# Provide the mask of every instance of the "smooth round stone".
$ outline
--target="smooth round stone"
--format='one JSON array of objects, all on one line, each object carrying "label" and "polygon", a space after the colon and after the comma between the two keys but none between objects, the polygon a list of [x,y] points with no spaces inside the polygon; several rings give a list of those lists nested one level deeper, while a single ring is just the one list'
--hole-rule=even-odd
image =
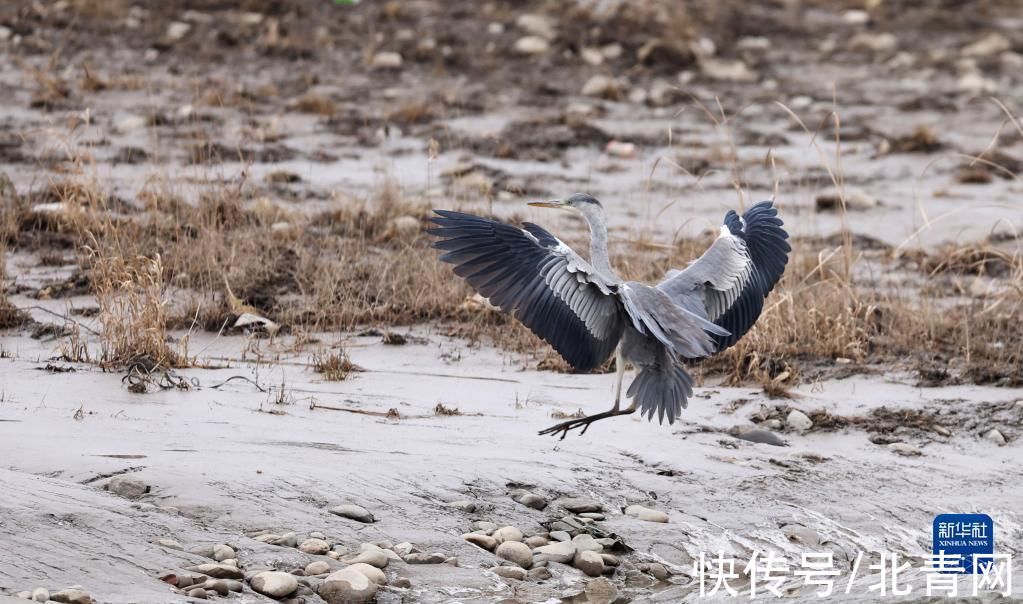
[{"label": "smooth round stone", "polygon": [[236,559],[236,553],[233,548],[225,544],[217,544],[213,546],[213,559],[219,562],[229,559]]},{"label": "smooth round stone", "polygon": [[205,582],[203,586],[204,590],[216,592],[219,596],[227,596],[231,591],[227,583],[227,580],[221,579],[210,579]]},{"label": "smooth round stone", "polygon": [[207,593],[205,589],[201,588],[191,588],[187,593],[188,597],[199,599],[207,599]]},{"label": "smooth round stone", "polygon": [[510,579],[522,581],[527,577],[527,571],[523,568],[516,566],[497,566],[492,569],[493,572],[499,576]]},{"label": "smooth round stone", "polygon": [[150,492],[151,487],[144,482],[138,479],[125,476],[118,476],[111,479],[106,486],[107,490],[112,493],[128,499],[139,499]]},{"label": "smooth round stone", "polygon": [[[447,503],[447,506],[457,509],[464,512],[469,513],[475,512],[477,506],[474,502],[466,500],[460,500]],[[415,219],[417,224],[417,230],[418,228],[418,219]]]},{"label": "smooth round stone", "polygon": [[366,576],[369,580],[378,585],[383,585],[387,582],[385,573],[377,567],[362,563],[356,563],[347,568],[361,573]]},{"label": "smooth round stone", "polygon": [[296,533],[292,532],[289,532],[282,535],[277,539],[270,542],[272,545],[276,545],[286,547],[297,547],[298,542]]},{"label": "smooth round stone", "polygon": [[463,534],[463,539],[471,543],[488,551],[492,551],[496,548],[498,544],[496,539],[487,535],[476,533]]},{"label": "smooth round stone", "polygon": [[795,524],[788,524],[781,528],[782,532],[791,542],[798,543],[809,546],[814,546],[819,545],[820,539],[816,532],[804,526]]},{"label": "smooth round stone", "polygon": [[402,588],[403,589],[407,589],[411,587],[411,581],[406,577],[397,577],[392,583],[392,587]]},{"label": "smooth round stone", "polygon": [[375,520],[372,514],[367,510],[361,506],[354,504],[343,504],[330,509],[330,513],[365,523],[371,523]]},{"label": "smooth round stone", "polygon": [[380,549],[373,551],[375,550],[364,551],[352,558],[346,559],[343,561],[351,565],[353,564],[364,563],[379,568],[383,568],[387,566],[389,559]]},{"label": "smooth round stone", "polygon": [[401,557],[403,558],[411,553],[415,553],[420,551],[415,545],[409,542],[402,542],[395,545],[391,549]]},{"label": "smooth round stone", "polygon": [[659,510],[654,510],[641,505],[630,505],[625,510],[625,514],[636,518],[640,520],[651,522],[665,523],[669,522],[669,518],[666,513]]},{"label": "smooth round stone", "polygon": [[589,498],[579,497],[577,498],[566,498],[560,499],[556,502],[570,512],[578,514],[599,512],[603,511],[602,504],[595,500]]},{"label": "smooth round stone", "polygon": [[261,594],[276,598],[282,598],[291,594],[298,588],[298,582],[295,576],[289,573],[277,571],[265,571],[258,574],[251,579],[250,584],[254,590]]},{"label": "smooth round stone", "polygon": [[572,541],[575,546],[577,551],[593,551],[598,553],[603,550],[603,546],[596,542],[592,536],[588,534],[581,534],[574,537]]},{"label": "smooth round stone", "polygon": [[321,539],[325,540],[326,538],[324,534],[318,531],[314,531],[309,533],[309,538]]},{"label": "smooth round stone", "polygon": [[535,548],[543,546],[549,544],[549,540],[541,536],[532,536],[525,538],[524,543],[531,548]]},{"label": "smooth round stone", "polygon": [[499,528],[497,524],[492,522],[486,521],[475,521],[473,525],[474,530],[480,530],[484,531],[489,535],[491,534]]},{"label": "smooth round stone", "polygon": [[537,510],[543,510],[547,505],[547,501],[542,497],[534,493],[522,489],[512,490],[510,494],[511,498],[518,503]]},{"label": "smooth round stone", "polygon": [[571,536],[568,532],[564,531],[556,531],[558,530],[550,532],[550,537],[552,540],[560,542],[565,541],[571,541]]},{"label": "smooth round stone", "polygon": [[45,602],[50,600],[50,596],[49,591],[45,588],[40,587],[33,590],[30,595],[30,599],[39,602]]},{"label": "smooth round stone", "polygon": [[619,593],[617,587],[611,582],[605,578],[599,577],[590,581],[586,587],[585,592],[587,602],[591,604],[610,604],[618,599]]},{"label": "smooth round stone", "polygon": [[541,567],[535,567],[529,570],[527,574],[528,579],[535,581],[540,581],[549,579],[554,576],[546,566]]},{"label": "smooth round stone", "polygon": [[670,574],[665,566],[659,563],[650,563],[647,570],[648,574],[660,581],[666,581],[670,576]]},{"label": "smooth round stone", "polygon": [[416,553],[412,553],[402,559],[409,564],[441,564],[446,562],[450,558],[441,552],[424,553],[418,552]]},{"label": "smooth round stone", "polygon": [[565,541],[551,544],[537,548],[534,551],[540,560],[544,560],[563,563],[569,563],[574,557],[576,552],[576,548],[574,543],[570,541]]},{"label": "smooth round stone", "polygon": [[518,528],[511,526],[505,526],[494,531],[491,536],[495,538],[498,544],[502,543],[505,541],[523,541],[523,533]]},{"label": "smooth round stone", "polygon": [[313,555],[323,555],[330,550],[330,545],[324,540],[316,538],[309,538],[301,543],[298,548],[302,552]]},{"label": "smooth round stone", "polygon": [[239,580],[244,578],[244,574],[237,567],[225,564],[208,563],[195,566],[187,567],[184,570],[205,575],[214,578],[222,578]]},{"label": "smooth round stone", "polygon": [[304,571],[305,575],[310,576],[325,574],[330,573],[330,565],[326,562],[321,560],[312,562],[305,567]]},{"label": "smooth round stone", "polygon": [[496,553],[498,557],[507,560],[516,564],[524,569],[529,569],[532,565],[532,553],[529,547],[524,543],[513,541],[507,541],[500,544],[497,548]]},{"label": "smooth round stone", "polygon": [[574,566],[589,576],[594,577],[598,577],[602,575],[604,571],[604,565],[603,560],[598,552],[587,550],[577,552],[574,558]]},{"label": "smooth round stone", "polygon": [[620,560],[617,556],[610,554],[605,553],[601,553],[601,557],[604,562],[605,567],[616,567],[620,564]]},{"label": "smooth round stone", "polygon": [[331,573],[320,586],[317,594],[329,604],[359,604],[371,601],[375,596],[378,586],[362,573],[349,568],[345,568]]},{"label": "smooth round stone", "polygon": [[178,550],[183,550],[183,546],[177,541],[171,538],[159,538],[154,541],[155,545],[156,544],[169,549]]}]

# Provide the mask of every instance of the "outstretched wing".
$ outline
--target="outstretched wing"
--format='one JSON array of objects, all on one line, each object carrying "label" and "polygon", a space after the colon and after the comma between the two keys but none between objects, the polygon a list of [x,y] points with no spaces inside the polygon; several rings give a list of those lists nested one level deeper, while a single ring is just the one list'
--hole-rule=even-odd
[{"label": "outstretched wing", "polygon": [[735,344],[755,323],[762,311],[765,298],[773,289],[783,274],[791,248],[787,241],[788,235],[771,200],[755,204],[741,218],[733,211],[729,211],[725,218],[721,234],[704,254],[683,271],[670,271],[668,277],[656,286],[677,304],[694,312],[702,311],[709,320],[729,331],[729,336],[715,335],[717,350],[721,351]]},{"label": "outstretched wing", "polygon": [[526,223],[520,228],[483,218],[453,211],[435,210],[437,216],[430,219],[439,226],[428,231],[441,239],[432,246],[447,251],[439,259],[455,265],[454,271],[490,302],[519,320],[538,336],[551,344],[566,361],[579,371],[591,370],[603,364],[615,350],[624,327],[621,305],[614,291],[615,286],[600,279],[591,266],[557,238],[537,225]]}]

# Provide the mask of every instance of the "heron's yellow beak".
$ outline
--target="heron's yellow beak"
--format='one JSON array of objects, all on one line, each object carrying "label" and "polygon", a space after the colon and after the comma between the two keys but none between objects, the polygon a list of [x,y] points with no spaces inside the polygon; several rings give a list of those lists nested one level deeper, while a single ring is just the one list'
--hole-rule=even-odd
[{"label": "heron's yellow beak", "polygon": [[556,208],[560,208],[564,206],[564,202],[561,200],[550,200],[552,201],[529,202],[527,205],[534,207]]}]

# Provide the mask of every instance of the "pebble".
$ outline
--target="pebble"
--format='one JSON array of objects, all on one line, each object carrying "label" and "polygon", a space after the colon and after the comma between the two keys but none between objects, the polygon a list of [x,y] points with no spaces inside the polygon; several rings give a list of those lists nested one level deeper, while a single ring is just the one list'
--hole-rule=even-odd
[{"label": "pebble", "polygon": [[382,585],[386,584],[386,576],[383,571],[378,568],[377,567],[362,563],[357,563],[347,567],[361,573],[366,576],[369,580],[378,585]]},{"label": "pebble", "polygon": [[591,535],[587,534],[581,534],[574,537],[572,541],[577,551],[593,551],[599,553],[603,550],[603,546],[595,541]]},{"label": "pebble", "polygon": [[529,547],[524,543],[513,541],[507,541],[502,543],[497,547],[496,554],[498,557],[516,564],[524,569],[529,569],[532,565],[532,552]]},{"label": "pebble", "polygon": [[[464,512],[469,513],[475,512],[477,507],[475,503],[467,500],[459,500],[447,504],[448,506],[459,510]],[[419,227],[419,222],[416,218],[416,225],[417,231]]]},{"label": "pebble", "polygon": [[487,535],[476,533],[470,533],[462,535],[465,540],[488,551],[494,551],[498,544],[496,539]]},{"label": "pebble", "polygon": [[474,530],[480,530],[485,531],[489,535],[498,529],[498,525],[492,522],[486,521],[476,521],[473,525]]},{"label": "pebble", "polygon": [[200,587],[190,589],[187,593],[188,597],[199,599],[207,599],[207,594],[206,590]]},{"label": "pebble", "polygon": [[554,24],[551,19],[543,15],[527,13],[518,16],[515,22],[516,26],[525,32],[548,40],[552,40],[556,38],[556,30]]},{"label": "pebble", "polygon": [[980,39],[964,47],[961,52],[963,56],[982,57],[990,56],[1011,50],[1013,44],[1005,36],[997,32],[993,32]]},{"label": "pebble", "polygon": [[229,559],[236,559],[236,553],[233,548],[225,544],[217,544],[213,546],[213,554],[212,558],[218,562],[222,562]]},{"label": "pebble", "polygon": [[612,61],[621,57],[624,52],[624,49],[622,45],[618,43],[611,43],[599,48],[599,51],[605,60]]},{"label": "pebble", "polygon": [[768,430],[756,429],[737,430],[733,435],[738,439],[760,444],[766,444],[774,446],[787,446],[787,443],[775,433]]},{"label": "pebble", "polygon": [[510,493],[510,497],[516,502],[531,508],[539,510],[543,510],[547,506],[547,502],[543,497],[529,491],[518,489],[520,490],[514,490]]},{"label": "pebble", "polygon": [[985,439],[999,446],[1005,445],[1007,441],[1003,435],[998,429],[992,428],[983,435],[984,439]]},{"label": "pebble", "polygon": [[610,554],[605,553],[601,553],[601,557],[603,560],[606,567],[616,567],[620,564],[620,560],[617,556]]},{"label": "pebble", "polygon": [[800,432],[804,432],[813,427],[813,421],[804,413],[797,409],[792,409],[786,417],[786,422],[791,428]]},{"label": "pebble", "polygon": [[321,560],[312,562],[303,569],[306,576],[311,576],[325,574],[330,572],[330,565],[326,562]]},{"label": "pebble", "polygon": [[627,515],[632,516],[640,520],[651,522],[665,523],[669,522],[669,518],[667,514],[662,511],[652,509],[639,505],[629,505],[624,512]]},{"label": "pebble", "polygon": [[159,538],[154,541],[156,544],[169,549],[179,550],[183,550],[183,546],[177,541],[173,539],[169,538]]},{"label": "pebble", "polygon": [[45,588],[40,587],[33,590],[30,595],[30,599],[39,602],[45,602],[50,600],[50,596],[49,591]]},{"label": "pebble", "polygon": [[352,564],[364,563],[379,568],[383,568],[387,566],[389,559],[381,549],[371,550],[363,551],[354,557],[343,560],[345,563]]},{"label": "pebble", "polygon": [[316,538],[309,538],[301,543],[298,548],[302,552],[313,555],[322,555],[327,553],[330,549],[330,545],[324,540]]},{"label": "pebble", "polygon": [[76,587],[72,587],[54,593],[49,596],[51,600],[64,604],[93,604],[93,600],[87,592],[82,589]]},{"label": "pebble", "polygon": [[335,560],[339,560],[341,556],[341,552],[335,551],[329,551],[327,554],[328,557]]},{"label": "pebble", "polygon": [[897,454],[909,457],[921,456],[923,454],[921,450],[907,443],[901,442],[896,442],[888,445],[891,450]]},{"label": "pebble", "polygon": [[397,544],[391,549],[398,554],[402,558],[410,554],[419,552],[420,550],[410,542],[403,542],[398,544]]},{"label": "pebble", "polygon": [[558,542],[569,541],[571,540],[571,536],[567,531],[556,530],[549,533],[551,539]]},{"label": "pebble", "polygon": [[191,29],[191,25],[187,23],[177,21],[169,22],[165,35],[168,40],[173,42],[178,41],[188,34]]},{"label": "pebble", "polygon": [[270,544],[285,547],[297,547],[298,543],[296,532],[288,532],[269,542]]},{"label": "pebble", "polygon": [[398,588],[407,589],[411,587],[411,581],[406,577],[398,577],[392,582],[391,586]]},{"label": "pebble", "polygon": [[371,60],[371,67],[378,69],[399,69],[402,65],[403,60],[401,54],[394,52],[389,52],[385,51],[376,53]]},{"label": "pebble", "polygon": [[589,550],[584,550],[576,553],[574,557],[574,566],[589,576],[594,577],[598,577],[602,575],[604,571],[604,563],[599,553]]},{"label": "pebble", "polygon": [[0,41],[4,41],[10,39],[13,33],[11,29],[5,26],[0,26]]},{"label": "pebble", "polygon": [[511,526],[505,526],[493,532],[492,536],[496,539],[497,543],[499,544],[505,541],[523,541],[523,533],[518,528]]},{"label": "pebble", "polygon": [[208,591],[213,591],[222,596],[227,596],[231,591],[228,584],[228,581],[223,579],[210,579],[206,581],[202,587]]},{"label": "pebble", "polygon": [[438,552],[431,553],[413,553],[403,558],[406,563],[411,564],[440,564],[445,562],[448,558],[445,554]]},{"label": "pebble", "polygon": [[491,569],[495,574],[502,577],[522,581],[527,577],[527,571],[523,568],[516,566],[498,566]]},{"label": "pebble", "polygon": [[610,581],[602,577],[591,580],[586,586],[585,591],[587,602],[591,604],[610,604],[618,600],[619,595],[617,587]]},{"label": "pebble", "polygon": [[677,102],[684,96],[684,92],[680,88],[662,80],[657,80],[652,84],[646,99],[649,104],[653,106],[660,107],[670,105]]},{"label": "pebble", "polygon": [[618,84],[613,78],[602,75],[594,75],[586,82],[581,90],[581,95],[602,98],[607,98],[617,96],[618,88]]},{"label": "pebble", "polygon": [[289,573],[278,571],[262,571],[250,579],[250,586],[257,592],[275,598],[282,598],[287,596],[294,592],[298,587],[298,581],[296,577]]},{"label": "pebble", "polygon": [[377,584],[371,581],[363,574],[349,568],[345,568],[331,573],[320,586],[317,593],[322,598],[329,604],[357,604],[371,601],[374,597],[378,588]]},{"label": "pebble", "polygon": [[139,499],[150,492],[151,487],[141,480],[124,476],[118,476],[113,478],[107,483],[106,487],[109,492],[129,499]]},{"label": "pebble", "polygon": [[790,524],[782,527],[781,529],[784,535],[792,542],[798,543],[809,546],[817,546],[820,542],[820,538],[816,532],[804,526],[795,524]]},{"label": "pebble", "polygon": [[549,42],[540,36],[523,36],[515,42],[514,48],[516,52],[526,55],[537,55],[546,53],[549,49]]},{"label": "pebble", "polygon": [[581,497],[575,497],[573,498],[564,498],[557,501],[560,506],[573,513],[579,514],[584,513],[603,512],[602,504],[594,499]]},{"label": "pebble", "polygon": [[525,538],[524,543],[531,548],[540,547],[549,544],[549,540],[546,538],[538,535]]},{"label": "pebble", "polygon": [[199,573],[214,578],[234,579],[239,580],[244,578],[244,573],[236,567],[224,564],[207,563],[195,566],[186,567],[185,570],[192,572]]},{"label": "pebble", "polygon": [[818,211],[840,211],[842,207],[842,198],[844,197],[844,207],[850,211],[863,211],[875,208],[881,205],[880,201],[863,190],[848,188],[844,190],[844,195],[835,189],[831,189],[818,195],[815,200],[816,207]]},{"label": "pebble", "polygon": [[604,62],[605,58],[602,52],[598,49],[590,47],[583,47],[579,53],[581,59],[586,63],[593,66],[599,66]]},{"label": "pebble", "polygon": [[279,539],[280,539],[280,535],[276,534],[268,533],[260,535],[254,537],[254,540],[265,543],[270,543]]},{"label": "pebble", "polygon": [[343,504],[330,509],[330,513],[365,523],[371,523],[375,521],[373,515],[367,510],[359,505],[351,504]]},{"label": "pebble", "polygon": [[326,538],[324,534],[318,531],[314,531],[309,533],[309,538],[321,539],[325,540]]},{"label": "pebble", "polygon": [[848,47],[853,50],[860,50],[878,53],[890,52],[896,49],[898,45],[898,39],[894,34],[887,32],[874,34],[874,33],[862,32],[853,36],[848,43]]},{"label": "pebble", "polygon": [[575,555],[576,550],[574,542],[568,541],[563,541],[536,548],[534,552],[539,560],[543,560],[563,563],[567,563],[571,561]]},{"label": "pebble", "polygon": [[701,72],[706,76],[714,80],[740,82],[749,82],[756,80],[756,74],[743,62],[739,60],[731,60],[707,57],[700,61]]}]

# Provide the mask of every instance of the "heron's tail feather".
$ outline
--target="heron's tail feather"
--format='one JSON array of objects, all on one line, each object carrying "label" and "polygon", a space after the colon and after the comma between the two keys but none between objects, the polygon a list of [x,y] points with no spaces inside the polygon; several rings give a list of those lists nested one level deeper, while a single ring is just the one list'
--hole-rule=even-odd
[{"label": "heron's tail feather", "polygon": [[656,411],[662,425],[666,415],[670,425],[681,415],[682,410],[688,406],[688,399],[693,393],[693,379],[681,365],[673,363],[668,366],[644,367],[629,387],[627,394],[639,407],[641,415],[647,416],[648,420],[652,420]]}]

